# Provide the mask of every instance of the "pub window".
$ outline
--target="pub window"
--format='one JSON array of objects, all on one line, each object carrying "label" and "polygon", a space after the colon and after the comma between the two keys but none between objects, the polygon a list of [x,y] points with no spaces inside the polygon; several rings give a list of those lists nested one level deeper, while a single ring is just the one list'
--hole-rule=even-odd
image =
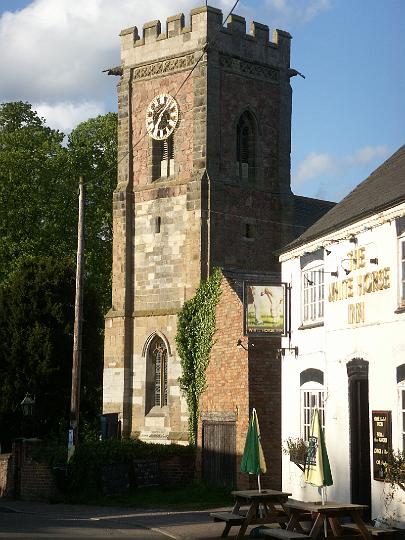
[{"label": "pub window", "polygon": [[161,232],[161,217],[159,216],[157,217],[155,217],[155,233],[158,234]]},{"label": "pub window", "polygon": [[240,116],[237,126],[236,170],[237,176],[243,180],[250,180],[254,179],[256,170],[256,157],[257,133],[256,124],[252,114],[246,111]]},{"label": "pub window", "polygon": [[152,139],[152,180],[156,180],[160,178],[165,178],[174,175],[174,139],[172,134],[167,139],[159,140]]},{"label": "pub window", "polygon": [[399,411],[400,419],[399,417],[400,433],[402,448],[405,453],[405,380],[400,383],[398,387],[399,391]]},{"label": "pub window", "polygon": [[162,339],[158,336],[153,339],[150,345],[146,361],[147,361],[146,372],[146,380],[145,413],[147,414],[154,407],[163,407],[167,405],[168,388],[167,379],[167,349]]},{"label": "pub window", "polygon": [[311,426],[312,413],[315,408],[318,408],[323,430],[325,427],[324,398],[324,387],[314,381],[310,381],[301,386],[301,437],[308,443]]},{"label": "pub window", "polygon": [[399,279],[399,301],[401,307],[405,307],[405,234],[398,239],[399,243],[399,273],[398,271]]},{"label": "pub window", "polygon": [[324,313],[324,266],[317,261],[302,270],[302,319],[304,324],[308,324],[323,321]]}]

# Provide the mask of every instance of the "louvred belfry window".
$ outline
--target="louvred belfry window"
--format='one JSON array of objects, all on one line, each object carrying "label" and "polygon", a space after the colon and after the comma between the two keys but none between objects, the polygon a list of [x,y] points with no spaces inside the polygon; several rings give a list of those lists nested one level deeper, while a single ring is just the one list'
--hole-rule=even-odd
[{"label": "louvred belfry window", "polygon": [[174,175],[174,138],[172,133],[167,139],[161,140],[152,140],[152,180],[168,177]]},{"label": "louvred belfry window", "polygon": [[241,115],[237,125],[236,171],[239,177],[244,180],[251,180],[255,178],[256,164],[256,151],[257,137],[255,121],[252,115],[247,111]]}]

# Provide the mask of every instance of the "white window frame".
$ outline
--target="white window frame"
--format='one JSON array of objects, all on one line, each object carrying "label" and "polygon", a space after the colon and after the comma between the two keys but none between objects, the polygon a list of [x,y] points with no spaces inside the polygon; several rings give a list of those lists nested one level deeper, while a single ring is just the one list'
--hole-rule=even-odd
[{"label": "white window frame", "polygon": [[313,381],[309,381],[301,386],[300,390],[301,426],[301,436],[304,441],[308,442],[310,433],[312,413],[314,408],[318,408],[321,421],[322,429],[325,430],[325,387],[322,385]]},{"label": "white window frame", "polygon": [[399,448],[405,451],[405,380],[398,383],[398,413],[399,441]]},{"label": "white window frame", "polygon": [[398,237],[398,291],[399,307],[405,307],[405,233]]},{"label": "white window frame", "polygon": [[302,292],[302,325],[308,325],[314,323],[323,322],[324,318],[324,300],[325,296],[324,285],[324,263],[317,260],[302,269],[302,284],[301,288]]}]

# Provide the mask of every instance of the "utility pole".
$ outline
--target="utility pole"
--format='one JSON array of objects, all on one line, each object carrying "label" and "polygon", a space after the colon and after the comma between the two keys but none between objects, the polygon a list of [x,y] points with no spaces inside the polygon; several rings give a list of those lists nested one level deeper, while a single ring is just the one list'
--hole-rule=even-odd
[{"label": "utility pole", "polygon": [[78,435],[80,400],[81,359],[82,347],[82,324],[83,302],[83,279],[84,257],[84,221],[85,191],[83,177],[79,177],[79,201],[78,224],[77,264],[76,269],[75,315],[74,324],[73,349],[72,374],[71,404],[69,437],[68,446],[68,459],[74,454],[75,447],[78,442]]}]

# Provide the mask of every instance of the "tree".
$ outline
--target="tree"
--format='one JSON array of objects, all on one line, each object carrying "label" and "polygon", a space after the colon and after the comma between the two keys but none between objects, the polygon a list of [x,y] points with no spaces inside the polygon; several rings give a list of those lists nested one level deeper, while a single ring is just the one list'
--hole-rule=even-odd
[{"label": "tree", "polygon": [[86,214],[85,218],[86,228],[86,242],[85,257],[86,279],[98,292],[100,296],[100,301],[104,311],[110,306],[111,298],[112,240],[112,194],[116,185],[117,171],[117,114],[109,113],[81,123],[72,131],[68,139],[68,150],[70,155],[71,175],[76,178],[80,175],[84,176],[86,188]]},{"label": "tree", "polygon": [[62,146],[63,134],[47,127],[28,103],[14,102],[0,104],[0,283],[5,282],[12,271],[28,258],[40,255],[73,256],[75,248],[77,198],[73,181],[67,174],[67,150]]},{"label": "tree", "polygon": [[[67,420],[70,401],[74,291],[74,268],[76,260],[78,205],[78,179],[81,174],[87,183],[86,208],[85,284],[84,309],[89,314],[84,329],[84,342],[96,342],[84,355],[91,361],[83,363],[81,418],[95,418],[99,412],[101,390],[103,313],[109,308],[111,296],[112,236],[112,193],[116,182],[117,156],[117,115],[112,113],[83,122],[73,130],[65,145],[63,133],[49,128],[27,102],[0,103],[0,339],[3,347],[0,353],[0,437],[21,435],[19,404],[27,391],[37,395],[38,434],[48,435],[57,432],[60,419]],[[86,364],[91,366],[93,377],[86,377]]]},{"label": "tree", "polygon": [[[21,263],[20,267],[0,289],[0,379],[0,443],[7,448],[15,437],[28,435],[22,432],[20,404],[26,392],[35,395],[36,405],[35,436],[57,437],[61,433],[66,437],[69,418],[71,379],[75,284],[75,268],[69,259],[40,258]],[[95,294],[90,288],[85,289],[81,394],[81,417],[83,421],[94,419],[98,415],[101,399],[102,361],[102,317]]]},{"label": "tree", "polygon": [[12,271],[29,257],[46,256],[67,257],[74,261],[76,256],[77,234],[78,179],[81,174],[86,181],[86,279],[98,292],[103,311],[107,311],[111,298],[112,237],[112,194],[116,184],[117,170],[117,114],[111,113],[85,121],[78,125],[68,137],[67,146],[63,146],[64,134],[49,128],[27,102],[0,103],[0,283],[4,282]]}]

